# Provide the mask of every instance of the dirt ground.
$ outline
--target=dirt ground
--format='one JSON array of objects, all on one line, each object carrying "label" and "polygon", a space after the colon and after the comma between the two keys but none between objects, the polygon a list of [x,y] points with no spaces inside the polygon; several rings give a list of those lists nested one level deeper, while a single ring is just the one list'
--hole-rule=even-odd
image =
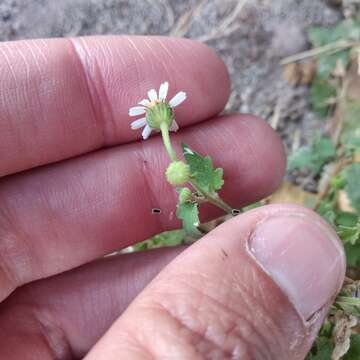
[{"label": "dirt ground", "polygon": [[229,68],[233,87],[233,91],[227,110],[253,113],[261,116],[271,122],[278,130],[289,148],[296,146],[310,138],[316,129],[321,129],[323,123],[309,109],[306,96],[308,91],[307,87],[292,88],[282,79],[279,61],[285,56],[299,52],[307,48],[306,28],[312,25],[334,24],[341,15],[339,11],[327,5],[327,0],[206,0],[40,0],[0,0],[0,40],[12,40],[28,38],[75,36],[97,34],[152,34],[184,36],[204,41],[219,52]]}]

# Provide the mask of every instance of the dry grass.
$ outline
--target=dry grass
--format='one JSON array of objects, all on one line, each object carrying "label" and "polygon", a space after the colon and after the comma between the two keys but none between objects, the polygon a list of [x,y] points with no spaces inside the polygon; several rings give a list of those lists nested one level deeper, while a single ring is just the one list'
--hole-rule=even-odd
[{"label": "dry grass", "polygon": [[[229,36],[240,28],[241,24],[237,21],[240,14],[246,4],[248,0],[240,0],[238,1],[229,1],[228,3],[229,11],[227,11],[228,15],[224,17],[221,21],[210,33],[197,37],[196,40],[200,41],[205,42],[223,37]],[[182,15],[176,23],[170,33],[171,36],[182,37],[187,35],[193,22],[201,15],[204,8],[209,2],[208,0],[201,0],[198,4]]]}]

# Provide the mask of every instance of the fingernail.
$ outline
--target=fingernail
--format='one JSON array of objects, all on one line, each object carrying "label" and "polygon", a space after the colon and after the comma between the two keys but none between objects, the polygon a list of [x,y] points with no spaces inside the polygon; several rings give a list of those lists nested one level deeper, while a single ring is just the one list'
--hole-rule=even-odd
[{"label": "fingernail", "polygon": [[343,248],[334,232],[318,218],[302,214],[295,214],[272,217],[259,224],[250,239],[249,248],[256,260],[287,296],[302,317],[306,320],[324,307],[334,296],[338,292],[343,280],[345,269],[345,264]]}]

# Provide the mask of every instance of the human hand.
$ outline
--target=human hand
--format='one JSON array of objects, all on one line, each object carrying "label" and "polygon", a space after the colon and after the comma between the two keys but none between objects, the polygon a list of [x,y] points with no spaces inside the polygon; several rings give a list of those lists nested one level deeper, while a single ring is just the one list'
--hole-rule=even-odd
[{"label": "human hand", "polygon": [[[229,96],[229,81],[225,66],[208,47],[187,40],[144,37],[94,37],[94,38],[25,41],[1,44],[0,147],[0,302],[0,358],[5,359],[76,359],[85,356],[90,359],[299,359],[304,358],[332,300],[341,286],[345,269],[344,253],[336,236],[323,220],[310,211],[291,205],[274,205],[253,210],[228,221],[187,249],[175,248],[101,258],[105,254],[143,240],[155,234],[179,225],[173,214],[177,196],[162,176],[169,161],[158,136],[141,143],[139,132],[131,131],[127,110],[141,98],[146,90],[168,79],[172,91],[185,90],[188,95],[187,102],[175,112],[181,129],[173,138],[186,141],[203,154],[211,154],[215,163],[224,168],[226,179],[223,195],[229,202],[243,206],[270,194],[281,182],[285,167],[285,156],[279,138],[266,123],[255,117],[244,115],[219,116]],[[218,215],[216,208],[204,207],[206,220]],[[161,215],[151,214],[151,208],[162,209]]]}]

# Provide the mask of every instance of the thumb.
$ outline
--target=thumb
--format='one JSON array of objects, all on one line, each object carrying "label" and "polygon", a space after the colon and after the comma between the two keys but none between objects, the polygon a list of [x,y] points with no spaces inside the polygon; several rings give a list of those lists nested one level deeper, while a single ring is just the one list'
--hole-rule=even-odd
[{"label": "thumb", "polygon": [[254,210],[235,218],[219,227],[186,250],[168,265],[137,298],[114,324],[88,355],[86,359],[216,359],[304,359],[332,301],[342,285],[345,271],[345,261],[343,249],[336,235],[324,221],[311,211],[293,205],[273,205]]}]

